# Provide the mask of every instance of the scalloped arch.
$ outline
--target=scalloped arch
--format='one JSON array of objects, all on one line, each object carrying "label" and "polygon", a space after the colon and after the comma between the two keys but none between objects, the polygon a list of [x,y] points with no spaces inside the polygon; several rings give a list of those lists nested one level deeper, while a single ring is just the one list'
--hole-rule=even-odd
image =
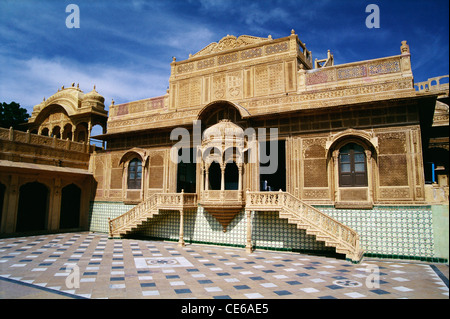
[{"label": "scalloped arch", "polygon": [[197,120],[201,120],[204,116],[206,114],[211,111],[211,110],[219,107],[222,105],[228,105],[233,107],[238,110],[239,113],[243,119],[246,118],[250,117],[251,115],[248,110],[239,104],[237,103],[225,100],[216,100],[211,102],[206,105],[198,112],[197,116]]},{"label": "scalloped arch", "polygon": [[122,156],[119,161],[119,165],[126,162],[137,156],[139,157],[142,162],[144,162],[147,160],[147,156],[146,155],[145,150],[137,148],[132,148],[124,153]]},{"label": "scalloped arch", "polygon": [[352,129],[348,129],[344,131],[336,134],[330,137],[330,138],[326,143],[326,151],[328,152],[334,148],[338,148],[339,144],[346,142],[350,139],[356,139],[365,142],[366,146],[370,146],[374,149],[377,154],[378,152],[378,138],[373,135],[373,133],[365,131]]}]

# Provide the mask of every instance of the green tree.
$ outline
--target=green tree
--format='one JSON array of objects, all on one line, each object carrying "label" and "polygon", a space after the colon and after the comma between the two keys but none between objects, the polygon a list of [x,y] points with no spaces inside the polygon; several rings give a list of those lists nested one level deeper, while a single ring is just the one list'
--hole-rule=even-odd
[{"label": "green tree", "polygon": [[22,108],[19,104],[14,101],[8,104],[4,102],[0,104],[0,127],[8,128],[13,127],[13,129],[22,130],[26,130],[26,125],[20,125],[26,123],[29,116],[26,109]]}]

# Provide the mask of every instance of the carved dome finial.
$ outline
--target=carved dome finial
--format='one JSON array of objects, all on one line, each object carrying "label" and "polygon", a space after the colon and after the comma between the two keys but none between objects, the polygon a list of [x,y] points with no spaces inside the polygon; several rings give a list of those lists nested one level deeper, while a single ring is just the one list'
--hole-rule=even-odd
[{"label": "carved dome finial", "polygon": [[402,55],[404,53],[410,53],[409,45],[408,45],[406,40],[405,40],[400,43],[402,43],[401,47],[401,51]]}]

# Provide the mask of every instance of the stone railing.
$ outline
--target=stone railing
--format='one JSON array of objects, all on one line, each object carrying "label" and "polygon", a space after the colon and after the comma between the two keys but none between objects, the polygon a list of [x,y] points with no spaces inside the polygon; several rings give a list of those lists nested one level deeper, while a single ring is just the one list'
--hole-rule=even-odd
[{"label": "stone railing", "polygon": [[201,201],[219,202],[230,201],[228,200],[237,201],[242,201],[242,191],[236,190],[204,190],[206,191],[202,191],[200,195]]},{"label": "stone railing", "polygon": [[59,139],[54,137],[49,137],[10,129],[0,128],[0,160],[6,160],[12,162],[30,163],[34,164],[73,168],[87,170],[89,166],[90,153],[95,147],[88,144]]},{"label": "stone railing", "polygon": [[322,84],[328,84],[333,83],[338,84],[344,81],[378,77],[377,76],[397,73],[401,73],[403,71],[410,71],[410,68],[406,67],[402,67],[402,56],[394,56],[390,57],[365,61],[325,67],[312,70],[300,70],[304,78],[303,82],[305,88]]},{"label": "stone railing", "polygon": [[109,219],[109,231],[110,237],[117,237],[136,227],[145,220],[152,217],[157,214],[161,209],[168,210],[182,210],[186,208],[193,208],[197,207],[197,194],[187,194],[183,192],[181,193],[157,193],[153,194],[148,198],[125,213],[113,219]]},{"label": "stone railing", "polygon": [[286,216],[290,221],[295,223],[301,228],[305,229],[307,233],[316,235],[316,239],[325,241],[329,246],[335,246],[337,252],[346,254],[347,258],[356,261],[360,260],[362,253],[359,246],[359,237],[358,233],[349,227],[332,218],[319,210],[303,202],[287,192],[247,192],[246,205],[246,210],[259,211],[280,211],[280,217]]},{"label": "stone railing", "polygon": [[449,75],[443,75],[436,77],[430,78],[426,81],[415,83],[414,86],[416,86],[419,92],[434,91],[449,91],[449,83],[440,83],[441,80],[445,78],[449,78]]},{"label": "stone railing", "polygon": [[65,140],[59,139],[55,137],[51,137],[35,134],[30,133],[29,131],[25,132],[14,130],[12,128],[8,129],[4,128],[0,128],[0,139],[15,142],[17,142],[49,147],[57,149],[79,152],[89,153],[91,145],[84,143],[76,142],[69,140]]}]

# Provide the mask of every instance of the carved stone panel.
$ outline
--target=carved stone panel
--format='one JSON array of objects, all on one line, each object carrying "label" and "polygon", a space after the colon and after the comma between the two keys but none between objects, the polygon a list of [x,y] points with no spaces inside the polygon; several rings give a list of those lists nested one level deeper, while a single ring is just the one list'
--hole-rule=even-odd
[{"label": "carved stone panel", "polygon": [[235,99],[242,98],[242,72],[240,71],[235,71],[237,72],[232,72],[227,74],[227,95],[230,100]]},{"label": "carved stone panel", "polygon": [[391,155],[389,156],[379,156],[379,164],[380,186],[408,186],[408,175],[407,166],[406,155]]},{"label": "carved stone panel", "polygon": [[213,77],[212,90],[212,95],[214,100],[220,100],[225,98],[226,80],[225,75],[223,74],[218,74],[220,75],[216,75]]}]

